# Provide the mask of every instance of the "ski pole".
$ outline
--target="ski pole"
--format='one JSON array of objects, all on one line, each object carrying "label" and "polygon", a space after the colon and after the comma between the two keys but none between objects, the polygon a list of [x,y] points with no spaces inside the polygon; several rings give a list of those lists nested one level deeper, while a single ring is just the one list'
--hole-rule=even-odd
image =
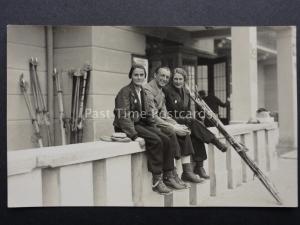
[{"label": "ski pole", "polygon": [[81,143],[83,139],[83,129],[84,111],[86,106],[87,98],[87,91],[91,68],[91,66],[87,64],[86,64],[82,70],[83,78],[83,83],[81,87],[81,92],[79,108],[78,121],[77,127],[78,129],[78,142],[80,142]]},{"label": "ski pole", "polygon": [[38,143],[39,147],[43,147],[43,144],[40,132],[39,124],[38,123],[34,112],[33,112],[29,97],[27,92],[28,88],[28,84],[24,78],[24,76],[22,73],[20,76],[19,82],[21,91],[24,97],[26,105],[27,105],[28,111],[34,128],[35,134],[38,140]]},{"label": "ski pole", "polygon": [[56,88],[57,95],[58,101],[59,119],[60,123],[61,137],[62,141],[62,145],[66,145],[66,140],[65,117],[63,101],[63,92],[61,88],[60,79],[59,73],[57,71],[55,67],[53,75],[54,81]]},{"label": "ski pole", "polygon": [[51,146],[52,144],[51,136],[50,125],[49,113],[47,110],[46,105],[44,101],[43,95],[41,89],[39,78],[37,72],[38,60],[36,57],[35,59],[31,58],[30,61],[31,66],[33,73],[32,71],[32,76],[34,95],[36,96],[35,99],[37,101],[36,105],[38,106],[38,114],[40,121],[42,118],[45,125],[46,125],[47,137],[48,142],[48,146]]}]

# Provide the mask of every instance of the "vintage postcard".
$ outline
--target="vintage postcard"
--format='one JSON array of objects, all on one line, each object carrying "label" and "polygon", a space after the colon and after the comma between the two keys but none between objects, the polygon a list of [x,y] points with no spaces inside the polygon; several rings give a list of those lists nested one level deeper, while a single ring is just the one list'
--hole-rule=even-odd
[{"label": "vintage postcard", "polygon": [[296,26],[254,26],[250,27],[212,26],[139,27],[127,26],[81,26],[7,25],[7,159],[8,207],[91,206],[226,207],[232,206],[245,207],[298,207],[297,154],[297,99]]}]

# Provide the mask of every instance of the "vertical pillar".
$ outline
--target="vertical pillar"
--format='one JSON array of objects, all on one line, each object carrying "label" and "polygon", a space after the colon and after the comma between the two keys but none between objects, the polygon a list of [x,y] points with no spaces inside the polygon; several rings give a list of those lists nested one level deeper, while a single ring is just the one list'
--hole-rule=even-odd
[{"label": "vertical pillar", "polygon": [[254,160],[261,170],[265,173],[267,170],[266,151],[267,146],[266,143],[266,134],[264,129],[260,130],[258,130],[254,131]]},{"label": "vertical pillar", "polygon": [[[248,149],[247,155],[249,156],[251,160],[254,160],[254,139],[253,132],[249,132],[251,133],[247,133],[242,136],[242,142]],[[244,184],[245,183],[249,181],[253,178],[253,173],[251,169],[249,167],[245,162],[242,162],[243,180]]]},{"label": "vertical pillar", "polygon": [[276,169],[277,169],[277,163],[278,159],[277,154],[276,147],[278,139],[276,137],[276,129],[266,129],[266,141],[267,149],[266,147],[267,163],[267,171],[272,171]]},{"label": "vertical pillar", "polygon": [[[242,175],[242,161],[240,157],[236,151],[231,147],[229,148],[226,154],[226,165],[228,173],[227,176],[228,180],[227,181],[227,186],[229,189],[233,189],[241,185],[242,183],[243,178]],[[241,140],[240,136],[235,136],[235,139],[240,142]]]},{"label": "vertical pillar", "polygon": [[257,33],[255,27],[233,27],[231,31],[232,39],[232,80],[232,110],[231,114],[232,116],[231,121],[247,121],[251,118],[255,118],[257,107]]},{"label": "vertical pillar", "polygon": [[210,196],[216,196],[216,182],[215,165],[215,154],[213,145],[209,144],[208,147],[208,163],[209,167],[210,183]]},{"label": "vertical pillar", "polygon": [[42,184],[41,169],[35,169],[29,173],[15,174],[17,175],[8,176],[8,207],[39,207],[43,206],[42,195]]},{"label": "vertical pillar", "polygon": [[147,158],[145,153],[143,153],[142,156],[142,175],[143,173],[142,182],[142,206],[150,207],[149,206],[161,207],[165,206],[165,196],[157,193],[152,190],[152,175],[148,170],[147,162]]},{"label": "vertical pillar", "polygon": [[279,130],[279,142],[278,149],[279,153],[297,149],[297,82],[296,59],[296,27],[286,27],[288,28],[277,29],[277,66],[278,88],[278,96]]},{"label": "vertical pillar", "polygon": [[86,163],[76,164],[60,167],[59,175],[60,195],[60,206],[94,206],[94,200],[93,193],[94,195],[93,184],[93,169],[91,161]]},{"label": "vertical pillar", "polygon": [[60,201],[61,198],[60,193],[60,168],[46,168],[42,170],[42,184],[43,202],[43,206],[60,206],[61,202]]},{"label": "vertical pillar", "polygon": [[131,154],[131,169],[132,189],[132,194],[133,202],[134,206],[143,206],[143,169],[142,171],[143,165],[143,154],[141,153]]},{"label": "vertical pillar", "polygon": [[[210,179],[210,196],[215,196],[219,195],[223,193],[227,190],[227,171],[226,158],[226,154],[225,154],[220,151],[216,149],[216,147],[211,144],[209,144],[207,149],[208,155],[208,168]],[[224,143],[226,141],[223,139],[219,140]]]},{"label": "vertical pillar", "polygon": [[118,157],[109,158],[95,162],[93,166],[93,174],[94,190],[95,194],[94,197],[94,201],[96,206],[133,206],[132,193],[132,185],[131,162],[131,155],[116,156]]}]

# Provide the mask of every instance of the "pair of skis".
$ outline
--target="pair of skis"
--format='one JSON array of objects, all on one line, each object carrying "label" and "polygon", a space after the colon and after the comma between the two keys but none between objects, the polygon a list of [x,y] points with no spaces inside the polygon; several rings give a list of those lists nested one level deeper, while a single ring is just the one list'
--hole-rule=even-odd
[{"label": "pair of skis", "polygon": [[272,183],[268,178],[255,163],[254,161],[250,159],[248,155],[246,153],[246,146],[245,146],[237,141],[234,137],[227,132],[225,127],[223,123],[221,122],[217,116],[210,108],[201,98],[195,90],[194,96],[189,90],[189,98],[204,111],[206,115],[210,115],[207,118],[219,131],[229,143],[242,159],[245,163],[252,171],[256,177],[260,180],[263,185],[269,192],[280,206],[282,203],[282,201],[275,187]]},{"label": "pair of skis", "polygon": [[71,118],[70,123],[70,142],[71,144],[76,143],[81,143],[83,140],[83,131],[84,113],[86,108],[87,98],[88,88],[89,90],[90,73],[92,69],[90,65],[86,64],[83,68],[79,70],[75,70],[71,71],[72,78],[73,82],[72,97]]},{"label": "pair of skis", "polygon": [[72,95],[71,116],[70,121],[66,116],[64,110],[63,92],[61,86],[61,80],[58,73],[55,68],[53,76],[58,100],[59,119],[61,134],[61,139],[63,145],[67,144],[67,135],[66,128],[68,127],[70,131],[70,144],[77,143],[81,143],[83,140],[84,115],[87,100],[87,96],[89,84],[91,68],[90,64],[86,64],[82,69],[76,70],[71,71],[73,86],[72,91]]},{"label": "pair of skis", "polygon": [[[19,82],[20,88],[25,100],[25,101],[34,129],[35,136],[39,147],[44,147],[41,131],[41,127],[45,126],[47,134],[47,145],[52,147],[53,143],[51,134],[49,113],[46,106],[41,87],[37,71],[38,62],[37,58],[29,60],[29,69],[31,89],[33,100],[31,100],[28,83],[25,79],[23,74],[20,75]],[[83,131],[84,113],[86,106],[89,83],[90,78],[91,66],[87,64],[82,69],[75,71],[71,71],[73,81],[72,100],[72,107],[70,125],[71,134],[70,135],[70,143],[81,143],[83,138]],[[55,68],[53,74],[53,80],[55,85],[57,95],[58,103],[59,120],[61,133],[61,139],[63,145],[67,144],[67,134],[66,129],[68,125],[68,121],[65,114],[64,109],[63,92],[61,86],[61,79],[59,74]]]},{"label": "pair of skis", "polygon": [[41,92],[41,87],[37,71],[38,62],[37,58],[31,58],[29,61],[29,69],[31,88],[33,99],[33,107],[28,91],[28,84],[25,79],[23,74],[21,74],[19,82],[21,91],[24,97],[29,113],[31,119],[33,124],[35,134],[39,147],[43,147],[44,146],[41,133],[41,126],[45,126],[47,134],[47,143],[50,147],[52,144],[49,113],[46,106],[42,91]]}]

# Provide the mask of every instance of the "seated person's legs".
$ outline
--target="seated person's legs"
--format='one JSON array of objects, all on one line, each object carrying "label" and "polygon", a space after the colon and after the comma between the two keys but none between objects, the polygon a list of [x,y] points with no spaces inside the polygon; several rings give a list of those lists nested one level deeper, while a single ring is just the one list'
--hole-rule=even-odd
[{"label": "seated person's legs", "polygon": [[[165,127],[161,127],[161,131],[169,136],[172,140],[177,139],[178,142],[180,147],[180,157],[183,157],[182,164],[183,171],[182,176],[182,180],[189,182],[198,183],[202,182],[203,180],[199,178],[200,177],[195,174],[194,174],[190,160],[190,157],[194,152],[190,136],[188,135],[181,137],[183,136],[177,136],[174,131],[171,130]],[[177,177],[177,173],[175,169],[174,173]],[[176,159],[180,159],[177,155]],[[178,182],[182,182],[179,178]]]},{"label": "seated person's legs", "polygon": [[[170,194],[172,191],[168,187],[167,188],[163,182],[162,175],[164,164],[164,159],[163,150],[164,146],[162,141],[160,137],[148,127],[143,125],[136,125],[135,128],[138,134],[138,136],[145,139],[146,150],[148,166],[148,170],[152,173],[153,177],[153,185],[152,189],[157,192],[161,194]],[[171,170],[173,169],[171,166]]]},{"label": "seated person's legs", "polygon": [[[183,189],[187,187],[184,182],[181,181],[178,177],[177,173],[174,174],[174,170],[176,172],[175,168],[174,167],[174,154],[175,154],[173,146],[177,146],[174,143],[174,141],[178,142],[177,141],[176,136],[175,134],[175,140],[173,136],[169,134],[170,136],[160,131],[159,129],[151,128],[151,130],[157,134],[161,139],[164,146],[163,151],[164,151],[163,156],[164,154],[163,179],[165,184],[169,187],[176,189]],[[177,144],[179,149],[179,145],[177,142]]]},{"label": "seated person's legs", "polygon": [[210,143],[214,145],[220,150],[223,152],[226,152],[228,148],[228,146],[227,146],[218,140],[214,134],[205,127],[202,123],[195,119],[188,119],[190,120],[187,125],[191,130],[191,136],[205,143]]},{"label": "seated person's legs", "polygon": [[193,156],[193,160],[195,163],[195,165],[194,172],[200,176],[200,177],[205,179],[209,179],[209,176],[207,175],[205,170],[203,166],[204,165],[204,161],[208,158],[207,157],[205,146],[203,142],[198,140],[192,136],[193,137],[191,137],[195,153]]}]

